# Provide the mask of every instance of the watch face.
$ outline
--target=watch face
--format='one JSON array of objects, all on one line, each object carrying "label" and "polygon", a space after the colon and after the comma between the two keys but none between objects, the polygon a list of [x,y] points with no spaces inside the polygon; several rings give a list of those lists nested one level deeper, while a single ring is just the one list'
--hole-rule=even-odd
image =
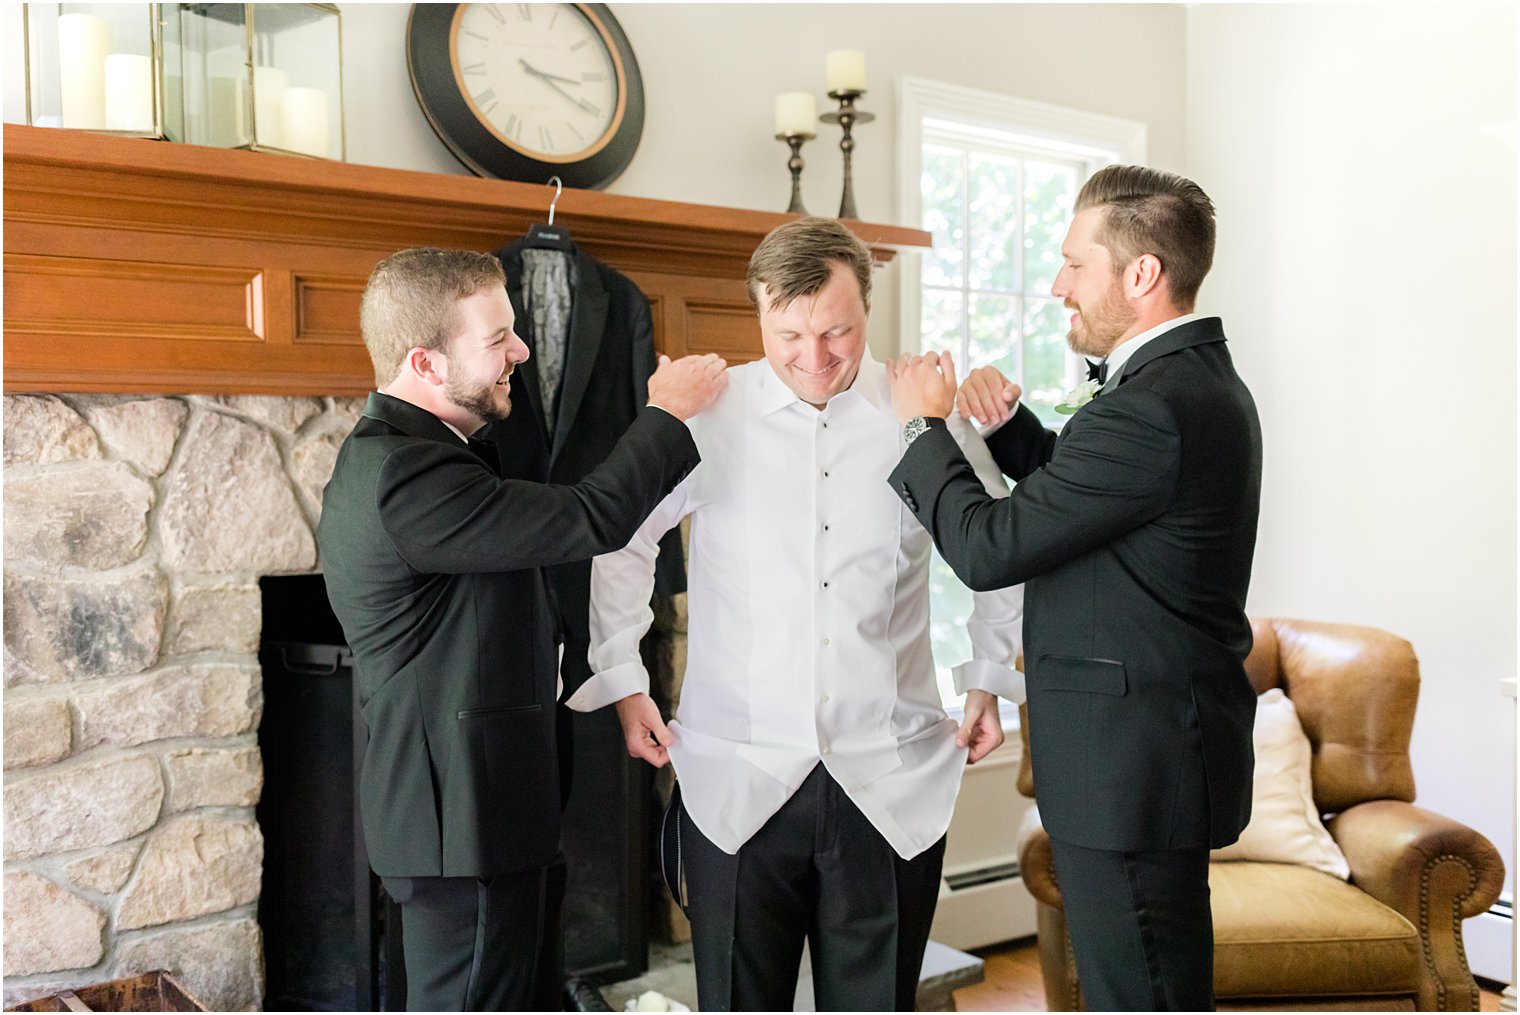
[{"label": "watch face", "polygon": [[542,183],[558,175],[567,187],[604,188],[631,163],[641,138],[644,116],[643,82],[629,40],[606,5],[589,3],[539,4],[414,4],[408,24],[408,70],[421,108],[441,140],[467,166],[479,175]]},{"label": "watch face", "polygon": [[451,58],[456,85],[482,123],[502,142],[546,162],[578,159],[606,144],[621,113],[618,70],[609,41],[582,9],[572,4],[460,4],[452,28]]}]

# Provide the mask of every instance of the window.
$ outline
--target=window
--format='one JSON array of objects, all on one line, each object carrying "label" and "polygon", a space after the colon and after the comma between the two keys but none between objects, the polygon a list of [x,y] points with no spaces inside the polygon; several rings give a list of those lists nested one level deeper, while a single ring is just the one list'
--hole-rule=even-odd
[{"label": "window", "polygon": [[[1086,375],[1083,362],[1066,347],[1067,313],[1049,291],[1061,263],[1060,249],[1078,190],[1090,174],[1111,162],[1144,162],[1145,127],[1141,124],[906,77],[899,80],[901,186],[900,219],[933,233],[934,250],[904,261],[901,317],[904,349],[949,349],[961,375],[976,367],[992,364],[1024,388],[1023,402],[1049,426],[1059,427],[1066,418],[1053,411],[1066,391]],[[972,656],[966,628],[973,597],[936,552],[931,569],[931,637],[942,698],[947,707],[956,703],[949,667]]]}]

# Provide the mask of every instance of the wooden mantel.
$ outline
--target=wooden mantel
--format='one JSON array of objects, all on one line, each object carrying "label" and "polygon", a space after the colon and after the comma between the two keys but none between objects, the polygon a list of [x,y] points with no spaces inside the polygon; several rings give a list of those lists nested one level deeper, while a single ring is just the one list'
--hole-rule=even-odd
[{"label": "wooden mantel", "polygon": [[[497,250],[546,217],[552,190],[543,186],[355,165],[6,124],[4,128],[4,389],[9,392],[74,392],[357,395],[373,388],[372,371],[357,330],[359,296],[374,263],[394,250],[417,245]],[[759,355],[759,336],[742,282],[746,260],[762,236],[789,216],[566,189],[555,213],[583,250],[629,275],[650,296],[658,348],[672,355],[713,350],[738,361]],[[900,249],[930,246],[928,232],[891,226],[851,223],[883,262]]]}]

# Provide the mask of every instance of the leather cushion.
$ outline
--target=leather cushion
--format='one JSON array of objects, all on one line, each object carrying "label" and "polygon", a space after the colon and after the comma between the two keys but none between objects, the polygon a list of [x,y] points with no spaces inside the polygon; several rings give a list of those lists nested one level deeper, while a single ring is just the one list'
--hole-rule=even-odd
[{"label": "leather cushion", "polygon": [[1215,993],[1222,997],[1308,997],[1346,995],[1387,995],[1416,992],[1419,978],[1420,944],[1416,929],[1402,916],[1351,885],[1323,872],[1293,865],[1239,861],[1210,864],[1210,877],[1215,933]]}]

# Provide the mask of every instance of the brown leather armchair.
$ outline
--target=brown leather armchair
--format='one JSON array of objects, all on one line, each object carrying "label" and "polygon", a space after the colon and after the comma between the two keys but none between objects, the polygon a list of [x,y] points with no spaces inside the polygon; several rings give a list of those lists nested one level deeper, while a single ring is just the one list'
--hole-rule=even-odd
[{"label": "brown leather armchair", "polygon": [[[1368,627],[1278,619],[1252,620],[1255,642],[1246,667],[1258,694],[1279,686],[1293,701],[1313,750],[1312,774],[1315,802],[1351,867],[1350,883],[1306,867],[1245,861],[1214,862],[1210,876],[1215,933],[1215,991],[1221,1009],[1478,1011],[1480,992],[1466,964],[1461,922],[1490,908],[1502,889],[1504,870],[1498,851],[1482,834],[1456,822],[1412,805],[1416,791],[1408,752],[1419,685],[1418,662],[1408,641]],[[1020,860],[1025,883],[1038,902],[1038,944],[1048,1006],[1051,1011],[1080,1010],[1081,996],[1047,834],[1039,830],[1024,844]],[[1026,711],[1022,709],[1025,748],[1018,786],[1026,796],[1034,796]]]}]

